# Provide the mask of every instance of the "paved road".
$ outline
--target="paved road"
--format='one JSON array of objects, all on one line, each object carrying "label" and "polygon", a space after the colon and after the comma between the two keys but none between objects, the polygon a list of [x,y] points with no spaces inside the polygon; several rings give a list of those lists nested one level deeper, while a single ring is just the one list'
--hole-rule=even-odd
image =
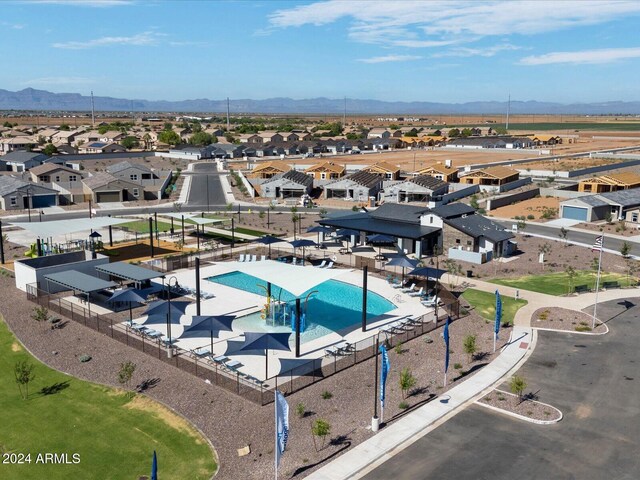
[{"label": "paved road", "polygon": [[[189,191],[189,195],[186,203],[190,207],[198,206],[203,207],[209,207],[217,205],[226,205],[225,197],[220,178],[220,173],[209,171],[203,168],[198,169],[194,168],[195,173],[191,177],[191,183]],[[193,167],[199,167],[206,164],[198,164]]]},{"label": "paved road", "polygon": [[[543,236],[559,240],[560,227],[543,225],[530,223],[527,223],[523,233],[539,236]],[[598,232],[591,233],[582,231],[568,230],[567,239],[570,242],[580,243],[588,245],[593,245],[596,237],[600,235]],[[605,237],[605,249],[619,252],[625,240],[611,237]],[[634,239],[629,238],[626,241],[630,244],[631,248],[630,254],[636,256],[640,256],[640,244]],[[505,221],[499,220],[498,222],[507,228],[511,228],[515,221]]]},{"label": "paved road", "polygon": [[535,479],[628,480],[640,478],[640,403],[640,375],[638,370],[640,355],[637,346],[640,336],[637,325],[640,314],[640,301],[634,300],[636,305],[627,310],[616,301],[598,307],[606,319],[615,316],[609,321],[610,333],[602,337],[544,332],[539,332],[538,344],[533,354],[520,371],[529,384],[527,391],[537,392],[541,400],[562,409],[565,418],[559,423],[549,426],[540,426],[517,420],[474,405],[465,410],[364,477],[368,480],[396,478],[406,480],[431,479],[491,479],[520,480]]}]

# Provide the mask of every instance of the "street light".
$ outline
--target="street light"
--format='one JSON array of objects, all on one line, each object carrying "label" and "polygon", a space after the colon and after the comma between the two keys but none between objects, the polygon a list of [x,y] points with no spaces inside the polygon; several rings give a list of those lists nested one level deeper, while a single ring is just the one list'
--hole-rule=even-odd
[{"label": "street light", "polygon": [[[167,289],[167,300],[168,304],[167,315],[167,357],[172,359],[173,355],[171,333],[171,320],[170,322],[171,314],[171,281],[175,279],[175,286],[179,288],[178,278],[172,275],[168,280],[166,285]],[[163,278],[163,285],[164,283],[164,276]]]},{"label": "street light", "polygon": [[43,221],[42,220],[42,215],[44,214],[43,210],[40,210],[39,213],[39,222]]},{"label": "street light", "polygon": [[27,200],[28,214],[28,218],[29,224],[31,221],[31,197],[32,187],[28,186],[26,190],[27,192]]}]

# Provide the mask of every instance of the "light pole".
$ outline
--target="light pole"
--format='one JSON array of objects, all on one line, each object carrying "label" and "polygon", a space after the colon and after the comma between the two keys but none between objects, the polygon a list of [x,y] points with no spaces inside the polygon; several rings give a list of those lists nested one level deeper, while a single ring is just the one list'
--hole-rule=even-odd
[{"label": "light pole", "polygon": [[43,221],[42,220],[42,215],[44,214],[43,210],[40,210],[39,213],[39,222]]},{"label": "light pole", "polygon": [[[171,334],[171,281],[175,279],[175,286],[179,288],[177,277],[171,276],[167,281],[166,287],[168,307],[167,312],[167,357],[172,359],[173,355],[172,341]],[[164,282],[164,276],[163,278],[163,284]]]},{"label": "light pole", "polygon": [[29,224],[31,221],[31,195],[32,189],[31,187],[27,187],[26,192],[27,190],[27,200],[28,214],[28,218]]}]

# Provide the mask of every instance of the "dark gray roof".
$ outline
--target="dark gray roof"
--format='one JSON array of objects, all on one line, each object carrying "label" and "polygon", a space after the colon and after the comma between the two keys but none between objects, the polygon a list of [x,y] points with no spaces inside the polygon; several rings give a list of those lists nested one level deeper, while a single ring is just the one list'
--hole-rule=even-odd
[{"label": "dark gray roof", "polygon": [[44,192],[47,193],[57,193],[56,190],[34,183],[25,181],[15,177],[3,175],[4,176],[0,176],[0,196],[5,196],[20,190],[24,192],[27,187],[30,187],[32,193],[36,194]]},{"label": "dark gray roof", "polygon": [[412,223],[419,224],[421,215],[429,212],[429,208],[409,205],[404,205],[396,203],[386,203],[375,209],[370,212],[370,216],[377,219],[398,222]]},{"label": "dark gray roof", "polygon": [[356,173],[349,175],[337,181],[348,179],[358,184],[368,188],[371,188],[381,183],[381,177],[378,175],[372,173],[361,171],[356,172]]},{"label": "dark gray roof", "polygon": [[[600,195],[591,195],[587,196],[580,197],[573,199],[575,201],[582,202],[590,206],[594,207],[605,206],[609,206],[610,204],[600,198]],[[567,201],[567,202],[571,202],[572,200]]]},{"label": "dark gray roof", "polygon": [[464,214],[471,214],[475,213],[475,209],[472,207],[463,203],[457,202],[446,205],[436,207],[432,209],[433,213],[444,219],[454,218],[460,216]]},{"label": "dark gray roof", "polygon": [[504,229],[504,227],[478,214],[475,214],[466,216],[448,219],[445,222],[455,228],[475,238],[485,237],[491,241],[496,242],[507,240],[514,237],[514,234]]},{"label": "dark gray roof", "polygon": [[431,176],[427,175],[420,175],[411,179],[410,182],[423,187],[427,188],[431,190],[436,190],[446,186],[448,184],[441,180]]},{"label": "dark gray roof", "polygon": [[97,271],[103,273],[122,279],[140,282],[163,276],[163,274],[153,270],[141,267],[125,262],[117,262],[94,267]]},{"label": "dark gray roof", "polygon": [[493,137],[494,138],[472,138],[469,137],[465,138],[457,138],[449,142],[449,145],[471,145],[476,146],[491,147],[497,145],[504,146],[506,142],[502,139]]},{"label": "dark gray roof", "polygon": [[[607,201],[622,205],[624,207],[632,207],[640,204],[640,188],[635,188],[633,189],[621,190],[613,192],[609,192],[600,194],[599,196],[606,199]],[[581,197],[582,200],[584,197]]]},{"label": "dark gray roof", "polygon": [[112,174],[131,168],[135,168],[151,174],[151,170],[145,165],[140,164],[136,163],[132,163],[128,161],[124,161],[119,163],[118,163],[107,168],[106,171]]},{"label": "dark gray roof", "polygon": [[85,293],[89,293],[117,286],[116,282],[106,281],[101,279],[75,270],[69,270],[46,275],[44,277],[45,281],[49,281],[65,287],[70,290],[79,291]]},{"label": "dark gray roof", "polygon": [[333,218],[326,218],[318,221],[319,224],[331,227],[353,229],[370,233],[376,233],[405,238],[414,239],[418,239],[433,234],[441,229],[438,228],[423,226],[416,223],[398,222],[392,222],[388,220],[371,217],[369,213],[361,213],[356,215]]},{"label": "dark gray roof", "polygon": [[307,186],[313,184],[313,178],[310,176],[300,171],[291,170],[283,174],[283,178],[287,179],[296,183]]},{"label": "dark gray roof", "polygon": [[22,163],[34,160],[42,163],[50,157],[41,153],[25,151],[26,150],[17,150],[7,154],[3,156],[3,160],[7,162]]}]

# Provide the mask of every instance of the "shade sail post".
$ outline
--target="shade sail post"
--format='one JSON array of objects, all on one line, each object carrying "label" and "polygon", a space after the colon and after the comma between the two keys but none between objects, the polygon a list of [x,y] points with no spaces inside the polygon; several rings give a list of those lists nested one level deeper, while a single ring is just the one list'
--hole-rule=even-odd
[{"label": "shade sail post", "polygon": [[298,358],[300,357],[300,335],[301,305],[300,298],[296,298],[296,304],[295,333],[295,357]]}]

